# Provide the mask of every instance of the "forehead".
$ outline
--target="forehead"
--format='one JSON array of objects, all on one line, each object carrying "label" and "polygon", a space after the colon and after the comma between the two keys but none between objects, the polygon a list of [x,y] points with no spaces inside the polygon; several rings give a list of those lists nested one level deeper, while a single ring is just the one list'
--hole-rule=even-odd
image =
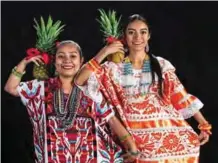
[{"label": "forehead", "polygon": [[137,20],[134,21],[128,24],[130,25],[127,26],[127,30],[130,29],[147,29],[148,31],[148,28],[147,23],[146,25],[143,21]]},{"label": "forehead", "polygon": [[59,53],[67,53],[65,52],[78,53],[79,55],[79,51],[76,45],[69,43],[65,44],[59,46],[61,47],[58,47],[57,51],[57,55]]}]

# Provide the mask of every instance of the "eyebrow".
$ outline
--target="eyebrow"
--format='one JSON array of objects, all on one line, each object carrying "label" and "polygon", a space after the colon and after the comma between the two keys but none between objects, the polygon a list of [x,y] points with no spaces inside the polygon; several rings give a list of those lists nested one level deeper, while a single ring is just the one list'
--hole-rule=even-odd
[{"label": "eyebrow", "polygon": [[[137,31],[135,30],[137,29],[130,28],[126,29],[129,30]],[[143,28],[139,30],[144,30],[148,31],[148,29],[147,28]]]},{"label": "eyebrow", "polygon": [[[68,53],[72,54],[78,54],[78,52],[76,51],[72,51]],[[64,54],[66,53],[61,51],[56,54]]]}]

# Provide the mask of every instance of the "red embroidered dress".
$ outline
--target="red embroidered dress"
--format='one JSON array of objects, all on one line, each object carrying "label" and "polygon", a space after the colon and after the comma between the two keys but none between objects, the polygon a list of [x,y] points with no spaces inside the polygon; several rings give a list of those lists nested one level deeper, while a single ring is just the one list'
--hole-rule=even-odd
[{"label": "red embroidered dress", "polygon": [[[75,85],[71,95],[65,95],[65,100],[61,101],[58,95],[60,93],[59,80],[56,78],[51,78],[46,81],[39,81],[35,80],[26,82],[21,82],[18,88],[18,91],[23,102],[27,109],[33,128],[33,135],[35,151],[35,163],[92,163],[103,162],[107,163],[116,162],[122,162],[122,158],[120,156],[122,152],[121,148],[115,144],[111,137],[111,132],[106,124],[107,121],[114,113],[110,106],[105,103],[95,103],[85,95],[76,87]],[[65,107],[67,98],[69,102],[69,107]],[[71,96],[69,100],[67,96]]]},{"label": "red embroidered dress", "polygon": [[157,57],[162,69],[162,74],[164,81],[163,85],[164,93],[164,98],[161,98],[158,93],[158,84],[157,75],[155,78],[155,84],[152,84],[152,79],[149,62],[144,65],[143,69],[139,70],[130,68],[130,63],[123,62],[123,63],[116,64],[112,62],[105,62],[101,67],[95,66],[96,71],[90,76],[87,86],[89,91],[85,93],[91,97],[100,94],[100,89],[104,95],[116,108],[121,118],[129,132],[133,135],[134,138],[140,153],[137,163],[194,163],[198,162],[199,150],[199,143],[198,136],[189,124],[184,119],[188,118],[194,115],[203,105],[199,99],[192,95],[187,93],[175,73],[175,69],[170,62],[160,57]]}]

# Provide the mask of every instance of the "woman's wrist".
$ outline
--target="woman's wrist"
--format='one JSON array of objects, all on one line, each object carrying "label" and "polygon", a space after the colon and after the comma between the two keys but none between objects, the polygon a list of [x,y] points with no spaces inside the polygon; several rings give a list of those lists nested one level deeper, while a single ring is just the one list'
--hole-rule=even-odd
[{"label": "woman's wrist", "polygon": [[211,129],[212,129],[212,125],[207,121],[204,122],[200,123],[199,122],[198,128],[199,130],[204,132],[210,135],[212,134]]},{"label": "woman's wrist", "polygon": [[132,138],[130,134],[126,134],[128,135],[124,135],[124,136],[120,138],[121,143],[125,146],[126,150],[126,151],[130,151],[133,152],[133,153],[138,151],[137,147],[134,140]]},{"label": "woman's wrist", "polygon": [[129,154],[136,157],[139,155],[139,151],[138,150],[134,151],[130,151],[132,150],[128,151]]},{"label": "woman's wrist", "polygon": [[97,55],[95,57],[96,61],[100,64],[107,56],[107,54],[104,47],[103,49],[101,49]]},{"label": "woman's wrist", "polygon": [[24,58],[16,67],[16,71],[21,73],[25,72],[26,66],[27,66],[27,62]]}]

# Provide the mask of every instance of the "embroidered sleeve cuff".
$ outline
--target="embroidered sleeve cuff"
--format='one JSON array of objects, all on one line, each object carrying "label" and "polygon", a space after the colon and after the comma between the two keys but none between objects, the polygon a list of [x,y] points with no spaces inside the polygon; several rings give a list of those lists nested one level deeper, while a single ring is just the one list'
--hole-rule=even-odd
[{"label": "embroidered sleeve cuff", "polygon": [[192,104],[187,107],[188,108],[183,108],[178,111],[182,114],[182,116],[185,118],[183,119],[187,119],[191,117],[202,108],[204,104],[198,99],[195,99]]}]

